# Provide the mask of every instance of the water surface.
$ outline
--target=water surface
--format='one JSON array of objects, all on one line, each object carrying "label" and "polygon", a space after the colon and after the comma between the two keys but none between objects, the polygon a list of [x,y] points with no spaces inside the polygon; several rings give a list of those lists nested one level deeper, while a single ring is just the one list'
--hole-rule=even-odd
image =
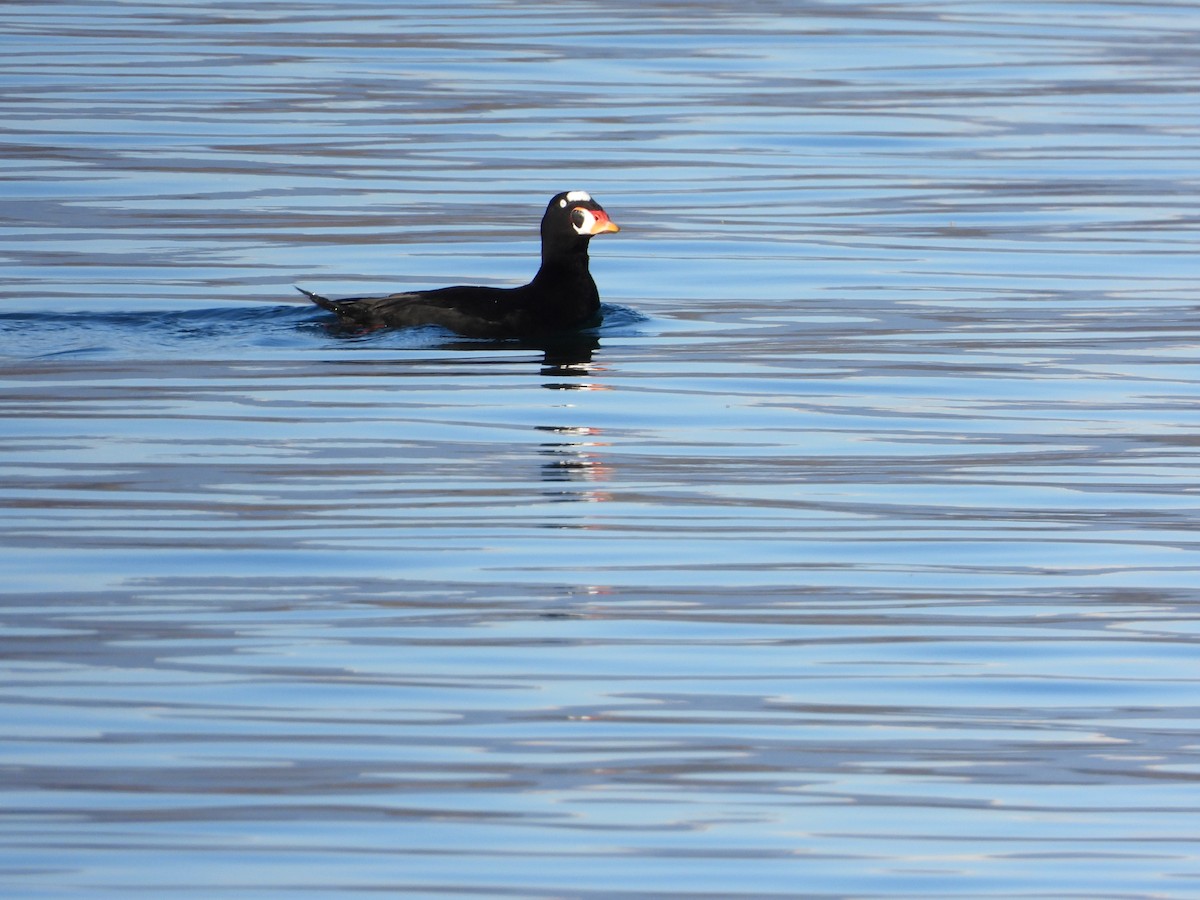
[{"label": "water surface", "polygon": [[[0,667],[0,884],[6,897],[349,896],[664,898],[1195,897],[1200,891],[1200,634],[1198,316],[1200,3],[908,3],[266,3],[7,3],[0,13],[0,430]],[[592,268],[608,306],[602,327],[553,346],[461,340],[432,329],[345,335],[291,290],[294,283],[335,295],[456,283],[519,284],[536,266],[536,218],[555,191],[587,188],[623,228],[593,243]]]}]

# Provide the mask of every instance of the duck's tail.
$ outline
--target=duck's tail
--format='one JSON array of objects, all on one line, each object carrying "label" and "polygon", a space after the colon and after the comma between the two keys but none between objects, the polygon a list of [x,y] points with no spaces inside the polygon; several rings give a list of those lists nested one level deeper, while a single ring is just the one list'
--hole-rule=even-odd
[{"label": "duck's tail", "polygon": [[297,290],[318,306],[339,315],[344,313],[343,308],[335,301],[300,287],[296,286]]}]

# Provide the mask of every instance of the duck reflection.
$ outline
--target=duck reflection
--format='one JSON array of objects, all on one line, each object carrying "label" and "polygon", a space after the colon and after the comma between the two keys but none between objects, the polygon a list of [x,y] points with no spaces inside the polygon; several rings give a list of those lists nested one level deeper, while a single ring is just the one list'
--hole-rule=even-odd
[{"label": "duck reflection", "polygon": [[[561,487],[546,491],[546,496],[557,502],[603,502],[613,499],[612,495],[598,486],[583,490],[564,487],[569,484],[599,485],[612,479],[615,470],[602,453],[609,445],[600,428],[572,425],[535,425],[537,431],[553,438],[539,442],[536,451],[541,458],[541,480]],[[606,391],[612,389],[601,380],[606,368],[593,360],[600,345],[599,335],[594,331],[584,331],[532,341],[501,340],[491,341],[456,339],[441,341],[434,345],[437,349],[449,351],[538,351],[540,355],[541,388],[557,391]],[[344,331],[339,336],[360,340],[363,334]],[[576,407],[572,401],[555,404],[560,408]],[[372,360],[369,365],[380,366],[380,361]]]},{"label": "duck reflection", "polygon": [[[589,483],[599,485],[612,479],[615,469],[602,457],[603,449],[611,445],[602,439],[601,429],[571,426],[539,426],[536,430],[554,435],[561,439],[543,441],[538,448],[543,458],[542,480],[549,483]],[[548,491],[547,494],[561,500],[592,502],[604,502],[612,499],[612,495],[599,487],[583,491]]]},{"label": "duck reflection", "polygon": [[[462,350],[469,351],[493,350],[510,351],[537,351],[542,354],[541,373],[548,376],[559,375],[574,376],[593,371],[593,356],[600,346],[599,335],[593,331],[583,331],[533,341],[519,340],[501,340],[493,341],[454,339],[438,342],[435,346],[440,349],[456,351]],[[547,388],[578,389],[582,387],[571,383],[547,384]]]},{"label": "duck reflection", "polygon": [[[537,426],[537,430],[555,437],[539,444],[539,452],[545,460],[542,465],[542,480],[549,483],[601,484],[611,480],[614,470],[603,454],[603,449],[611,445],[603,439],[602,429],[586,426]],[[605,370],[591,360],[599,341],[576,341],[547,346],[541,372],[548,380],[543,383],[545,389],[567,391],[598,391],[611,389],[597,377]],[[546,494],[554,500],[580,502],[603,502],[613,499],[611,494],[598,486],[585,490],[548,490]]]},{"label": "duck reflection", "polygon": [[[581,331],[533,341],[464,342],[456,341],[441,345],[447,349],[477,349],[491,347],[507,350],[536,350],[542,353],[540,373],[544,378],[542,388],[557,391],[605,391],[611,389],[599,379],[606,368],[593,361],[600,344],[599,334],[594,331]],[[562,485],[573,483],[601,483],[611,480],[614,470],[602,455],[602,449],[611,445],[603,439],[602,429],[573,425],[536,425],[536,430],[556,437],[538,444],[538,452],[544,459],[541,469],[542,481]],[[603,502],[613,499],[611,494],[599,488],[585,490],[548,489],[545,494],[556,502]]]},{"label": "duck reflection", "polygon": [[[537,348],[543,352],[542,375],[563,375],[567,376],[586,375],[593,370],[593,357],[600,344],[598,335],[593,332],[582,332],[564,336],[555,340],[541,343]],[[570,383],[560,385],[545,385],[549,387],[561,387],[567,389],[581,389],[581,386]]]}]

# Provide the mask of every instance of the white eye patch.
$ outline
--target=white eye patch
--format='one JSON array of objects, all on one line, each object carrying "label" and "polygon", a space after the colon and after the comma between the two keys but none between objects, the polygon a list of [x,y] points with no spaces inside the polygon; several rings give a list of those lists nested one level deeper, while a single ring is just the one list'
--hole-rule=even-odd
[{"label": "white eye patch", "polygon": [[571,191],[566,194],[565,198],[560,200],[560,207],[565,208],[569,202],[590,202],[593,198],[585,191]]},{"label": "white eye patch", "polygon": [[591,212],[583,208],[577,208],[571,213],[572,226],[577,233],[583,235],[592,235],[596,222],[596,218]]}]

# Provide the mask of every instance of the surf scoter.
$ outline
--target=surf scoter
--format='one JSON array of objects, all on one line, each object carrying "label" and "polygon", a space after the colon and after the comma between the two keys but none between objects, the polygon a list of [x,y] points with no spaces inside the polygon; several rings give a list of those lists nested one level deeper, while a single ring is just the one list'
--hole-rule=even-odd
[{"label": "surf scoter", "polygon": [[462,285],[429,290],[396,293],[379,297],[356,297],[332,300],[297,287],[317,305],[335,313],[343,324],[368,329],[436,324],[464,336],[492,338],[533,337],[580,329],[598,323],[600,312],[599,294],[588,268],[588,245],[593,236],[619,230],[598,203],[584,190],[558,193],[550,201],[541,222],[541,266],[530,283],[512,288]]}]

